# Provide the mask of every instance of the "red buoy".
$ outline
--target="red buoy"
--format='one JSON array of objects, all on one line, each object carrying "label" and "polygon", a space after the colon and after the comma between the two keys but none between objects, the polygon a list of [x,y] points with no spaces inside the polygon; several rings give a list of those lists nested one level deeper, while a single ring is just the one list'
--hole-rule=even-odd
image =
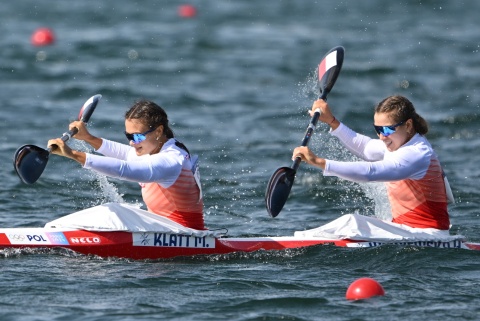
[{"label": "red buoy", "polygon": [[370,298],[374,296],[384,296],[385,292],[382,286],[375,280],[371,278],[360,278],[355,281],[351,284],[347,290],[346,295],[346,300],[354,300],[365,299]]},{"label": "red buoy", "polygon": [[178,7],[178,15],[183,18],[192,18],[196,16],[197,12],[196,8],[195,7],[191,5],[186,4]]},{"label": "red buoy", "polygon": [[31,41],[32,45],[37,46],[45,46],[53,44],[55,40],[55,38],[54,34],[52,30],[48,28],[40,28],[36,30],[35,31],[31,37]]}]

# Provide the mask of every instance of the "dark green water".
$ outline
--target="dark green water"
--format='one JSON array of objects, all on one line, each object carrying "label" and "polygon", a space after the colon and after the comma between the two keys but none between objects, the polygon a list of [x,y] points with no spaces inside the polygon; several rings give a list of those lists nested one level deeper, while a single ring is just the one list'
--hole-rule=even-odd
[{"label": "dark green water", "polygon": [[[40,180],[35,185],[22,185],[13,171],[12,160],[15,149],[26,143],[44,147],[49,138],[61,136],[87,98],[98,93],[104,95],[90,122],[92,133],[123,142],[123,112],[138,98],[152,99],[167,109],[177,136],[186,143],[190,150],[200,155],[207,225],[212,228],[228,228],[230,236],[265,235],[292,235],[294,231],[320,226],[347,212],[386,217],[382,187],[372,184],[360,186],[333,178],[323,178],[319,172],[302,164],[286,207],[276,219],[270,219],[262,202],[268,178],[278,167],[290,165],[291,150],[300,143],[310,119],[306,113],[316,95],[312,75],[322,56],[331,48],[341,44],[346,50],[343,70],[328,100],[337,117],[354,129],[375,136],[371,127],[373,105],[394,92],[408,96],[432,126],[428,137],[444,165],[458,203],[451,210],[452,232],[465,235],[471,241],[480,241],[478,168],[480,80],[479,2],[447,1],[216,1],[194,2],[199,14],[191,20],[178,17],[178,2],[105,0],[92,2],[48,1],[21,1],[4,3],[0,12],[0,44],[1,152],[0,227],[43,226],[46,222],[83,208],[115,200],[134,202],[141,200],[138,184],[96,177],[72,162],[52,156]],[[465,251],[387,247],[376,249],[344,249],[325,246],[288,252],[243,254],[151,262],[135,262],[78,257],[62,252],[0,253],[0,320],[425,320],[480,320],[480,253]],[[386,289],[386,296],[356,303],[345,300],[347,286],[359,277],[375,277]],[[333,159],[351,159],[321,125],[309,144],[320,154]],[[54,29],[58,41],[51,47],[34,47],[29,43],[32,32],[43,25]]]}]

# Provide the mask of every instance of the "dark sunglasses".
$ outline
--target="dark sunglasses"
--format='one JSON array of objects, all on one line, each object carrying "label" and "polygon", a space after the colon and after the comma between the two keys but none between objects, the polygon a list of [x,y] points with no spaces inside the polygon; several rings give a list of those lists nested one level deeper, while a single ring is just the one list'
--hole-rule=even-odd
[{"label": "dark sunglasses", "polygon": [[125,134],[126,138],[130,141],[132,141],[136,144],[138,144],[146,140],[146,135],[151,132],[152,132],[157,128],[153,128],[143,133],[132,133],[132,134],[125,132]]},{"label": "dark sunglasses", "polygon": [[379,126],[373,125],[378,135],[382,134],[385,137],[387,137],[394,133],[395,133],[397,127],[398,127],[404,124],[405,122],[406,121],[402,121],[394,125],[388,126]]}]

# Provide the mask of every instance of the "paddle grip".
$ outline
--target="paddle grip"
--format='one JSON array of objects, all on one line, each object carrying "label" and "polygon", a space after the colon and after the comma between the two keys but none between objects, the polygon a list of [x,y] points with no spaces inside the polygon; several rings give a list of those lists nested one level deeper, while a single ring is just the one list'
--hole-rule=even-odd
[{"label": "paddle grip", "polygon": [[73,136],[77,133],[78,133],[78,129],[76,128],[72,128],[74,129],[70,130],[62,135],[61,140],[65,142],[69,140]]}]

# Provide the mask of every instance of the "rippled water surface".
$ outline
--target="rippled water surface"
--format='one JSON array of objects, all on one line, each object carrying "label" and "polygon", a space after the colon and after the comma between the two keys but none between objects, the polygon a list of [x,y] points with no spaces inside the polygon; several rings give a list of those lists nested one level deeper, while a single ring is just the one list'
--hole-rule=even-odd
[{"label": "rippled water surface", "polygon": [[[178,2],[105,0],[92,2],[50,1],[5,1],[0,12],[0,96],[2,100],[0,148],[1,154],[0,227],[42,226],[47,222],[71,212],[110,201],[141,202],[138,184],[97,177],[70,161],[53,156],[38,183],[31,185],[21,184],[12,167],[13,153],[24,143],[45,147],[47,139],[61,135],[88,97],[98,93],[104,95],[89,124],[93,134],[123,142],[123,113],[137,98],[153,99],[167,110],[177,136],[194,152],[200,155],[207,225],[212,228],[227,228],[232,236],[267,235],[292,235],[294,231],[320,226],[348,212],[388,217],[383,187],[377,184],[358,185],[323,176],[315,169],[302,164],[286,207],[275,220],[267,215],[263,199],[268,178],[278,167],[290,165],[291,150],[300,143],[310,119],[306,113],[316,95],[313,73],[322,56],[331,48],[340,44],[347,49],[342,72],[328,100],[338,119],[358,131],[374,136],[371,126],[373,105],[386,96],[397,93],[408,96],[431,125],[428,137],[442,161],[458,202],[451,210],[452,232],[465,235],[471,241],[480,241],[478,189],[480,70],[478,30],[480,3],[472,1],[281,1],[204,1],[192,3],[199,11],[192,20],[178,16]],[[0,320],[451,320],[478,320],[480,311],[480,256],[472,251],[386,247],[375,249],[347,249],[324,246],[274,253],[264,252],[146,262],[92,258],[61,251],[5,251],[0,253]],[[385,287],[386,296],[353,303],[344,299],[349,284],[359,277],[374,277]],[[326,158],[349,160],[351,156],[328,135],[326,125],[320,125],[309,145]],[[34,29],[48,25],[55,33],[57,40],[53,46],[33,47],[29,41]],[[76,148],[86,148],[75,141]]]}]

